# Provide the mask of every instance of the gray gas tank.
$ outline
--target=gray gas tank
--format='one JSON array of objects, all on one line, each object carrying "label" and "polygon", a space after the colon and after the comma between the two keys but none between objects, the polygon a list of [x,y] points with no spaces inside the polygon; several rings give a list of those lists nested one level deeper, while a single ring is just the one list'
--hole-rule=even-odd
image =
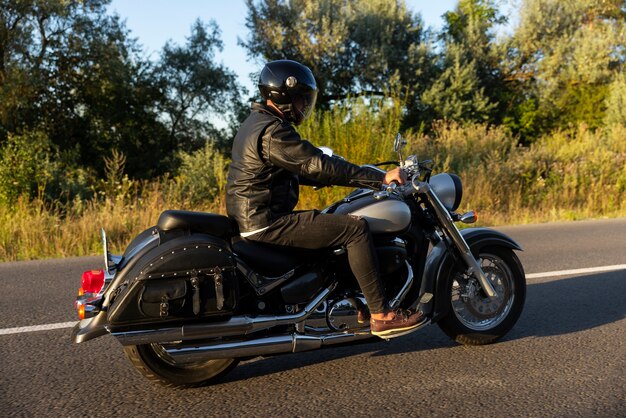
[{"label": "gray gas tank", "polygon": [[395,196],[390,196],[377,201],[372,190],[357,190],[351,194],[346,198],[334,209],[333,213],[338,214],[344,214],[362,217],[366,219],[373,234],[384,234],[401,233],[405,231],[410,227],[411,221],[411,211],[407,204]]}]

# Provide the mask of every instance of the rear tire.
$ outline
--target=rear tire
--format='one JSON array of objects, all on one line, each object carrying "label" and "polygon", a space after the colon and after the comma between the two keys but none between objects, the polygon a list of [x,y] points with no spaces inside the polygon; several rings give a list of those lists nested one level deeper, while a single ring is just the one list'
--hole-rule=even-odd
[{"label": "rear tire", "polygon": [[449,336],[457,342],[467,345],[482,345],[495,342],[509,332],[518,320],[524,306],[526,291],[526,281],[522,265],[513,251],[507,248],[497,247],[488,247],[481,250],[478,257],[482,267],[499,296],[494,301],[486,297],[476,279],[466,275],[457,267],[451,266],[447,271],[449,284],[446,295],[449,311],[438,323],[439,327]]},{"label": "rear tire", "polygon": [[233,369],[238,363],[239,359],[222,359],[208,360],[200,362],[186,363],[181,364],[174,361],[160,344],[144,344],[146,345],[124,346],[124,352],[135,367],[143,376],[152,381],[168,387],[194,387],[208,385],[214,383]]}]

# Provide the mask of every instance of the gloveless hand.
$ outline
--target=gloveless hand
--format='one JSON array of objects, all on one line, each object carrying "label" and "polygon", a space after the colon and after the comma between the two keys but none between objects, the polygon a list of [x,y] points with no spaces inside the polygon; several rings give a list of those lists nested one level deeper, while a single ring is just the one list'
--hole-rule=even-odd
[{"label": "gloveless hand", "polygon": [[399,167],[396,168],[387,172],[384,179],[384,184],[390,184],[395,181],[401,185],[405,183],[407,179],[407,176],[405,172]]}]

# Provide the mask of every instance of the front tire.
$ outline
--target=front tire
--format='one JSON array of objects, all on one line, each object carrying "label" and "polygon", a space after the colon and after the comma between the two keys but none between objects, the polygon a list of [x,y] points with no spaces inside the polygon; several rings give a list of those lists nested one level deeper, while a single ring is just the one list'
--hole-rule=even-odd
[{"label": "front tire", "polygon": [[452,266],[446,270],[448,286],[445,297],[448,301],[448,312],[438,323],[441,329],[454,340],[465,345],[482,345],[495,342],[509,332],[518,320],[524,306],[526,291],[526,283],[524,271],[520,261],[512,250],[500,247],[481,248],[478,258],[482,268],[498,294],[497,298],[492,300],[485,295],[477,281],[473,276],[467,276],[460,268]]},{"label": "front tire", "polygon": [[233,369],[238,363],[239,359],[220,359],[189,363],[178,363],[170,356],[161,344],[147,344],[143,345],[125,346],[123,351],[136,368],[143,376],[152,381],[168,387],[193,387],[202,386],[214,383]]}]

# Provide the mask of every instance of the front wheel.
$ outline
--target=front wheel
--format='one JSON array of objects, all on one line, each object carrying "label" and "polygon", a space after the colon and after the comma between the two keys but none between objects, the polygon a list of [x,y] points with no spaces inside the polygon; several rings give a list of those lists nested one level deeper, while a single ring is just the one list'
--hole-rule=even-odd
[{"label": "front wheel", "polygon": [[160,344],[145,344],[145,345],[124,346],[125,354],[143,376],[150,380],[166,386],[193,387],[211,384],[226,374],[238,364],[238,359],[219,359],[185,363],[179,363],[170,356],[164,346]]},{"label": "front wheel", "polygon": [[526,282],[523,268],[518,258],[512,250],[500,247],[483,248],[478,256],[481,267],[497,292],[498,296],[492,299],[485,295],[477,280],[456,268],[447,269],[449,287],[445,296],[449,301],[449,311],[438,323],[441,329],[449,336],[460,343],[468,345],[480,345],[492,343],[504,336],[516,323],[524,306],[526,290]]}]

